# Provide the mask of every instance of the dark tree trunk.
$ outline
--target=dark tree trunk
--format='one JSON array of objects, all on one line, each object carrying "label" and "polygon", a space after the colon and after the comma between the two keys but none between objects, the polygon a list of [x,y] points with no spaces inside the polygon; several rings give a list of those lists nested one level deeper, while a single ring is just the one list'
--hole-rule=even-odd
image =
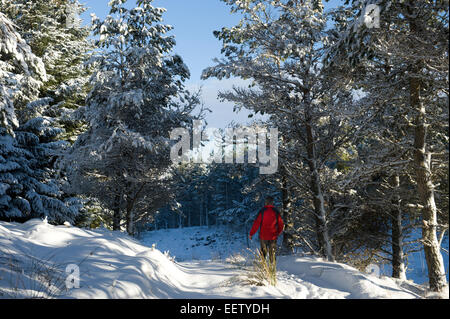
[{"label": "dark tree trunk", "polygon": [[294,240],[292,234],[294,230],[293,228],[294,226],[293,222],[292,209],[290,197],[285,170],[281,167],[282,178],[281,176],[282,206],[283,204],[282,211],[282,216],[284,223],[285,227],[283,233],[283,241],[282,245],[283,249],[288,253],[293,252]]},{"label": "dark tree trunk", "polygon": [[[327,217],[322,189],[317,164],[317,157],[315,143],[316,142],[311,116],[307,109],[306,122],[306,136],[307,146],[306,144],[308,158],[307,161],[310,171],[311,176],[310,183],[310,187],[313,198],[312,198],[314,207],[316,223],[316,228],[319,245],[324,256],[330,261],[334,261],[334,257],[332,252],[331,241],[330,241],[327,223]],[[305,101],[308,105],[308,98],[306,93]]]},{"label": "dark tree trunk", "polygon": [[392,180],[391,184],[395,192],[394,196],[393,203],[394,208],[391,213],[392,235],[392,269],[393,267],[392,277],[402,279],[406,279],[406,271],[404,261],[403,245],[402,222],[402,211],[400,205],[400,197],[398,193],[400,185],[400,179],[398,175],[395,175]]},{"label": "dark tree trunk", "polygon": [[118,193],[117,192],[114,198],[113,220],[113,230],[115,231],[120,230],[121,214],[120,203],[121,205],[121,195]]}]

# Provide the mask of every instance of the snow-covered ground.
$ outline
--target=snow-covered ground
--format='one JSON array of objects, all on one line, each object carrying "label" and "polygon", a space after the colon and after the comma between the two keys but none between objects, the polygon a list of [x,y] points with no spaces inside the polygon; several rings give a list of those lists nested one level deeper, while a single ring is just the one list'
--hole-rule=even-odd
[{"label": "snow-covered ground", "polygon": [[[247,248],[257,249],[259,245],[256,235],[251,242],[241,233],[231,231],[226,227],[190,227],[188,228],[164,229],[143,233],[140,238],[143,243],[149,246],[155,244],[158,249],[164,252],[166,251],[178,261],[193,260],[224,259],[237,253],[247,255]],[[427,273],[427,267],[423,251],[420,250],[409,255],[407,265],[407,279],[412,281],[417,284],[427,284],[428,280]],[[448,237],[442,243],[443,250],[442,251],[448,281],[449,257],[447,252],[449,246]],[[390,264],[381,264],[377,266],[381,275],[388,276],[392,273],[392,268]],[[419,228],[413,235],[412,239],[417,240],[421,235],[421,231]],[[281,245],[282,237],[279,237],[279,245]]]},{"label": "snow-covered ground", "polygon": [[244,254],[248,248],[257,248],[258,244],[256,237],[251,241],[246,238],[242,233],[233,231],[226,227],[216,226],[211,227],[203,226],[168,229],[164,229],[146,232],[139,236],[140,241],[147,246],[157,245],[155,247],[163,252],[167,252],[178,261],[220,259],[225,259],[237,253]]},{"label": "snow-covered ground", "polygon": [[[41,220],[35,219],[24,224],[0,222],[0,297],[6,298],[17,297],[110,298],[254,298],[419,298],[423,291],[422,287],[406,282],[365,274],[347,265],[326,262],[312,256],[279,256],[277,286],[257,286],[248,284],[245,279],[251,271],[245,249],[246,241],[233,233],[220,234],[214,229],[197,228],[165,231],[162,242],[155,233],[145,234],[140,241],[118,232],[112,232],[106,229],[88,230],[67,226],[52,226]],[[79,277],[79,288],[66,289],[66,284],[77,286]],[[250,244],[256,246],[256,240]],[[171,253],[162,253],[168,249]]]}]

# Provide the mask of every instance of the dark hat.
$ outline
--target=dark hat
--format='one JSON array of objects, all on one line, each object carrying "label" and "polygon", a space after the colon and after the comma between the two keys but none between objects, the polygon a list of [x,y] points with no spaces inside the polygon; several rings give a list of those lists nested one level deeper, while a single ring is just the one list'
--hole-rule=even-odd
[{"label": "dark hat", "polygon": [[274,198],[271,196],[269,195],[265,197],[265,200],[266,204],[270,204],[269,205],[274,203]]}]

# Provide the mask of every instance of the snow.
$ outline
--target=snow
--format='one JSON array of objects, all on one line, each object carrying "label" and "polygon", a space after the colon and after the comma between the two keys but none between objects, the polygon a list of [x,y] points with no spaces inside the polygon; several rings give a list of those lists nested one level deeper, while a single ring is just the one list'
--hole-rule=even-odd
[{"label": "snow", "polygon": [[[179,261],[193,260],[226,259],[236,252],[243,252],[245,249],[245,238],[239,233],[229,230],[225,227],[218,227],[196,226],[198,227],[177,228],[146,232],[141,235],[141,242],[148,246],[155,244],[157,248],[164,252],[168,251],[172,257]],[[252,243],[252,248],[256,248],[256,239]]]},{"label": "snow", "polygon": [[[296,299],[313,298],[339,299],[344,298],[420,298],[420,287],[411,283],[403,282],[386,277],[381,278],[363,273],[347,265],[327,262],[315,257],[303,255],[278,256],[278,282],[276,286],[256,286],[245,283],[249,263],[245,248],[245,240],[236,233],[224,231],[219,228],[197,227],[173,230],[163,230],[143,234],[141,242],[121,232],[113,232],[106,229],[88,230],[74,227],[69,224],[54,226],[39,219],[33,219],[23,224],[0,222],[0,298],[20,297],[101,298],[177,298],[181,299],[226,298],[292,298]],[[79,288],[65,289],[67,278],[72,275],[64,271],[69,263],[79,266]],[[50,290],[36,284],[38,280],[43,281],[43,274],[55,277],[50,282],[64,282],[64,288]],[[250,246],[255,247],[257,243],[254,239]],[[172,251],[164,253],[157,248]],[[179,254],[175,258],[170,254]]]}]

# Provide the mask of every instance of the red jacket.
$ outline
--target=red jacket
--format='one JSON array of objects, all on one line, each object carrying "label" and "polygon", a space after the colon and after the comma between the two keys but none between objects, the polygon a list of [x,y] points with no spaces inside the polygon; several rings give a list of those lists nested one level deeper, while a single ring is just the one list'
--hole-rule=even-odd
[{"label": "red jacket", "polygon": [[[278,212],[273,205],[267,205],[262,209],[261,209],[250,231],[250,236],[253,236],[258,230],[261,226],[260,234],[259,235],[260,239],[265,240],[276,240],[283,230],[284,226],[283,220]],[[261,223],[261,216],[264,219]],[[277,226],[277,219],[278,221],[278,229]]]}]

